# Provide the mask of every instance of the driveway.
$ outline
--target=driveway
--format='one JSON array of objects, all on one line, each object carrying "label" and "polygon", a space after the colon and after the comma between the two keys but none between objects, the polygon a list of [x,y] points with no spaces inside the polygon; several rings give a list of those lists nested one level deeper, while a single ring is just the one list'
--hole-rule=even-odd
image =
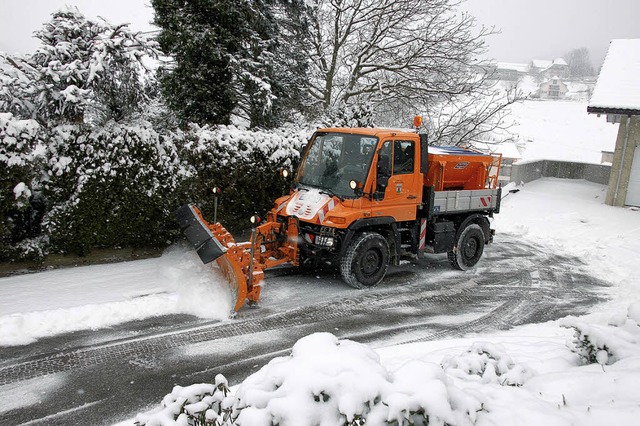
[{"label": "driveway", "polygon": [[237,384],[274,357],[286,355],[296,340],[311,333],[323,331],[378,347],[410,342],[442,339],[552,320],[566,316],[583,314],[606,297],[607,283],[589,276],[580,258],[554,254],[550,248],[530,244],[513,235],[496,235],[494,244],[486,248],[484,257],[474,270],[465,272],[451,270],[445,256],[430,256],[392,268],[382,284],[370,290],[355,290],[346,286],[332,269],[297,271],[283,269],[267,272],[260,307],[244,308],[235,319],[222,322],[204,320],[184,315],[167,316],[123,324],[109,329],[81,332],[44,339],[31,345],[0,349],[0,425],[23,424],[112,424],[158,405],[173,386],[212,381],[216,373],[223,373],[231,384]]}]

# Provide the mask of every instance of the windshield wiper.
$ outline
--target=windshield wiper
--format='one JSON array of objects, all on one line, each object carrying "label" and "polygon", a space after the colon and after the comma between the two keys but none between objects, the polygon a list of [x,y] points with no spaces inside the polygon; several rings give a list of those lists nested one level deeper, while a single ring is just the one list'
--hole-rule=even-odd
[{"label": "windshield wiper", "polygon": [[332,197],[336,197],[342,202],[344,202],[344,198],[338,195],[332,191],[328,189],[323,189],[318,191],[320,194],[324,194],[329,196]]}]

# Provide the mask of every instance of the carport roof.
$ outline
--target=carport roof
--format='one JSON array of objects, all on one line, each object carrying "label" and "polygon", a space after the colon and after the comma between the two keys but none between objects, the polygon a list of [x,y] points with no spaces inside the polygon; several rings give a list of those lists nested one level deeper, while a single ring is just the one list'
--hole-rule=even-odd
[{"label": "carport roof", "polygon": [[605,60],[599,75],[590,101],[587,108],[588,113],[620,114],[629,115],[640,115],[640,39],[616,39],[611,41]]}]

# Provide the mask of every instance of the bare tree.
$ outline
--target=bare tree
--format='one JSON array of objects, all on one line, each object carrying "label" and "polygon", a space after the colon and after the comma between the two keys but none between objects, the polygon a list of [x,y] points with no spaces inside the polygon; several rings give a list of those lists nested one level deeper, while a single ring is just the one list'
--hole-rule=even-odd
[{"label": "bare tree", "polygon": [[[486,50],[484,38],[495,32],[492,28],[476,27],[474,18],[466,13],[458,12],[459,0],[317,0],[314,13],[317,18],[312,29],[312,43],[311,62],[312,70],[311,95],[320,109],[326,111],[346,104],[366,102],[374,105],[377,121],[389,125],[400,125],[406,123],[416,111],[425,111],[431,114],[444,109],[450,111],[445,130],[437,130],[437,135],[451,134],[452,120],[460,119],[465,127],[469,125],[476,130],[456,133],[463,137],[475,135],[479,129],[488,130],[504,110],[495,102],[519,100],[517,96],[496,96],[493,91],[488,62],[478,59]],[[457,107],[465,111],[452,111]],[[410,110],[409,116],[403,114]]]},{"label": "bare tree", "polygon": [[594,67],[591,62],[588,49],[584,47],[580,48],[577,48],[570,51],[565,55],[565,59],[567,62],[572,77],[586,77],[595,75]]},{"label": "bare tree", "polygon": [[[475,142],[487,143],[491,138],[500,143],[514,139],[510,131],[514,121],[506,119],[510,112],[509,106],[525,98],[517,87],[507,90],[494,90],[489,93],[481,91],[454,98],[441,103],[438,108],[431,109],[427,114],[427,124],[431,137],[442,145],[465,146],[474,146]],[[500,86],[497,82],[495,89]]]}]

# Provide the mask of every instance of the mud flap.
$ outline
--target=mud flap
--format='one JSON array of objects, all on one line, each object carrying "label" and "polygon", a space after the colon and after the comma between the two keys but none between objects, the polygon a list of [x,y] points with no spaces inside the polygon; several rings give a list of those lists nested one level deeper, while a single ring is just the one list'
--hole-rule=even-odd
[{"label": "mud flap", "polygon": [[207,264],[219,258],[226,253],[227,249],[223,247],[221,243],[217,240],[211,231],[202,221],[192,205],[184,205],[177,209],[174,213],[178,223],[188,240],[196,250],[203,263]]}]

